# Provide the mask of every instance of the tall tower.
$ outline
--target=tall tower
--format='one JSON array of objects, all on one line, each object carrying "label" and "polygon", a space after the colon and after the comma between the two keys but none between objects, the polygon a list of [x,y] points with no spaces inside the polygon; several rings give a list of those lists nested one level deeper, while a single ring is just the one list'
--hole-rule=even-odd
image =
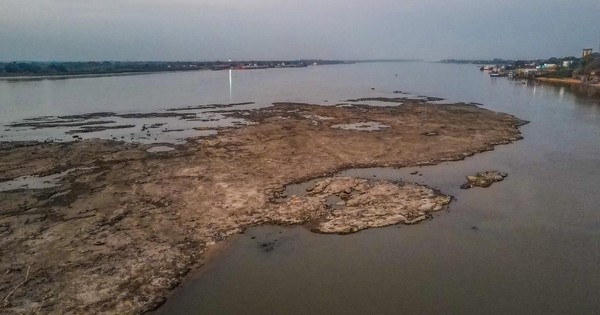
[{"label": "tall tower", "polygon": [[592,54],[593,50],[592,48],[585,48],[587,49],[583,49],[582,52],[582,58],[588,55]]}]

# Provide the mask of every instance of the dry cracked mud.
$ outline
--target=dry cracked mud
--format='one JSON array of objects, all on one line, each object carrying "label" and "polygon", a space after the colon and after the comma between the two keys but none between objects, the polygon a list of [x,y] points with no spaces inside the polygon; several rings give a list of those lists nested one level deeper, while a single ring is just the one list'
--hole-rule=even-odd
[{"label": "dry cracked mud", "polygon": [[[221,130],[218,134],[177,146],[172,151],[155,153],[146,152],[151,146],[99,140],[88,140],[65,143],[0,143],[0,182],[7,182],[26,175],[46,176],[64,172],[64,176],[53,186],[41,189],[19,189],[0,192],[0,313],[96,314],[138,314],[158,307],[189,270],[200,265],[207,247],[249,227],[261,224],[306,224],[313,230],[328,233],[350,233],[364,228],[419,221],[448,204],[449,196],[415,184],[332,177],[337,172],[348,168],[425,165],[463,158],[521,138],[518,127],[526,122],[511,115],[493,112],[470,104],[432,104],[404,101],[403,105],[391,107],[348,106],[342,107],[287,103],[252,111],[224,111],[225,115],[247,119],[256,123],[244,127]],[[279,197],[286,185],[322,177],[306,196]],[[332,125],[376,122],[389,127],[372,131],[339,129]]]}]

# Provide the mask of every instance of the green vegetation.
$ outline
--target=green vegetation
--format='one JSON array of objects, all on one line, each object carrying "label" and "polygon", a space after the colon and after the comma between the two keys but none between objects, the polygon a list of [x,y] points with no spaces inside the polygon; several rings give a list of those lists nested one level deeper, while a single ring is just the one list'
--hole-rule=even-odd
[{"label": "green vegetation", "polygon": [[209,63],[171,62],[119,62],[105,61],[99,62],[93,61],[91,62],[18,62],[0,63],[0,76],[24,76],[47,75],[73,75],[102,74],[136,72],[169,71],[198,70],[206,67]]},{"label": "green vegetation", "polygon": [[556,78],[570,78],[574,75],[574,70],[579,62],[578,58],[570,56],[571,57],[561,57],[563,58],[552,57],[544,61],[541,65],[555,65],[555,67],[548,69],[542,68],[541,72],[536,75],[541,77]]},{"label": "green vegetation", "polygon": [[[549,64],[556,64],[557,68],[552,71],[542,72],[539,76],[554,78],[571,78],[573,77],[586,78],[584,81],[596,80],[592,77],[600,73],[600,53],[594,53],[581,58],[570,57],[562,58],[550,58],[544,63]],[[568,65],[563,64],[566,60]]]},{"label": "green vegetation", "polygon": [[32,63],[9,63],[4,66],[4,69],[6,73],[39,73],[42,69],[42,67],[36,64]]},{"label": "green vegetation", "polygon": [[600,73],[600,53],[593,53],[582,58],[572,57],[553,57],[546,59],[520,60],[492,59],[494,60],[460,60],[452,59],[440,61],[444,63],[475,64],[480,65],[494,65],[497,70],[506,72],[511,70],[526,69],[537,69],[537,71],[526,74],[527,77],[537,76],[537,77],[560,78],[571,78],[576,77],[581,79],[586,82],[596,82]]},{"label": "green vegetation", "polygon": [[591,75],[594,71],[597,75],[600,71],[600,53],[594,53],[584,57],[579,60],[578,65],[575,71],[576,74],[581,75]]},{"label": "green vegetation", "polygon": [[573,70],[571,68],[567,67],[560,67],[554,74],[555,77],[562,78],[571,78],[573,74]]},{"label": "green vegetation", "polygon": [[233,68],[248,64],[254,65],[266,68],[279,67],[293,67],[306,66],[312,64],[316,64],[320,65],[345,63],[344,61],[328,60],[295,60],[291,61],[245,61],[225,62],[221,61],[205,62],[188,62],[184,61],[170,62],[130,62],[108,61],[68,62],[0,62],[0,77],[33,76],[87,75],[95,75],[129,73],[138,73],[172,71],[215,70],[220,70]]}]

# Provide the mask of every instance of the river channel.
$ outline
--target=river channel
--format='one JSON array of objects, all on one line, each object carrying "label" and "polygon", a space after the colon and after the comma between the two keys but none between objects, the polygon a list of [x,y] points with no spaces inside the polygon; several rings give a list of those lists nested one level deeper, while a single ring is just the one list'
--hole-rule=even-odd
[{"label": "river channel", "polygon": [[[379,179],[400,180],[425,184],[455,197],[448,210],[436,214],[433,219],[410,226],[395,226],[368,230],[345,236],[315,234],[303,227],[258,226],[228,240],[223,250],[198,271],[194,271],[156,313],[161,314],[569,314],[600,314],[600,146],[600,97],[598,92],[577,87],[530,84],[490,77],[474,66],[430,63],[373,63],[286,69],[235,71],[210,71],[80,79],[0,82],[0,123],[5,124],[41,116],[70,115],[104,111],[123,113],[164,110],[172,107],[253,102],[250,107],[262,107],[276,101],[312,102],[327,105],[353,98],[380,96],[392,98],[396,89],[410,94],[440,97],[450,101],[477,102],[486,108],[509,113],[531,122],[521,128],[524,139],[466,159],[432,166],[397,169],[384,168],[347,170],[339,174]],[[459,189],[466,177],[484,169],[509,173],[506,179],[487,188]],[[19,140],[18,134],[3,127],[2,140]],[[26,139],[42,137],[39,133],[23,131]]]}]

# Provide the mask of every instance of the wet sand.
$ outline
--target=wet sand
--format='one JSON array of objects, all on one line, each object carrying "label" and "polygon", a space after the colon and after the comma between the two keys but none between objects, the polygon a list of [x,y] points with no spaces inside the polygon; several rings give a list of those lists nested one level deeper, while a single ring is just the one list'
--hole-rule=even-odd
[{"label": "wet sand", "polygon": [[[432,104],[402,99],[403,106],[389,107],[348,106],[339,107],[279,102],[272,107],[249,111],[222,111],[228,117],[246,119],[256,124],[222,130],[216,135],[191,141],[159,154],[147,152],[151,145],[133,144],[102,140],[88,140],[66,143],[3,143],[0,149],[0,181],[7,181],[27,175],[47,176],[70,170],[56,186],[43,189],[22,189],[0,192],[1,277],[0,296],[5,297],[2,312],[80,313],[142,313],[160,306],[168,292],[177,286],[190,269],[201,265],[206,248],[248,227],[263,224],[307,224],[320,232],[349,233],[365,228],[401,223],[414,223],[426,218],[428,213],[442,209],[449,201],[449,197],[420,185],[386,181],[370,181],[353,178],[330,178],[337,171],[360,167],[399,167],[436,164],[442,161],[457,160],[521,138],[518,126],[526,123],[513,116],[490,111],[468,104]],[[321,187],[312,187],[309,197],[283,195],[286,185],[323,177]],[[374,122],[388,127],[377,130],[360,130],[331,128],[336,125],[356,124]],[[356,207],[347,213],[337,207]],[[332,204],[330,196],[341,198]],[[406,198],[393,199],[404,193]]]}]

